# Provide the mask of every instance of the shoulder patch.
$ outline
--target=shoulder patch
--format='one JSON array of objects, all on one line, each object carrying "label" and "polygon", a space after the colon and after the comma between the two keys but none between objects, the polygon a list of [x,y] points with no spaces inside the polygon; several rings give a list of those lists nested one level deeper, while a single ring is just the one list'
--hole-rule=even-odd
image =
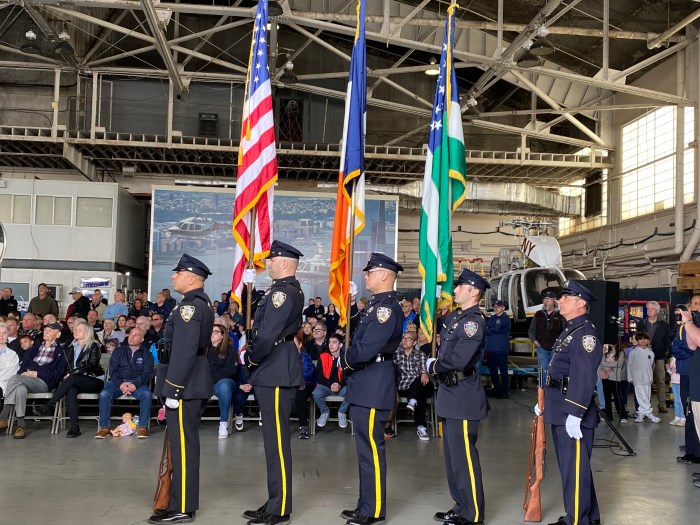
[{"label": "shoulder patch", "polygon": [[469,321],[464,324],[464,330],[466,334],[468,337],[472,337],[478,333],[479,326],[477,325],[479,324],[474,321]]},{"label": "shoulder patch", "polygon": [[386,307],[378,307],[377,310],[377,319],[378,319],[380,323],[382,323],[386,322],[390,318],[392,314],[392,310],[390,308]]},{"label": "shoulder patch", "polygon": [[180,315],[182,319],[186,322],[189,322],[193,316],[195,312],[195,306],[191,305],[180,306]]},{"label": "shoulder patch", "polygon": [[592,335],[586,335],[582,337],[582,344],[587,353],[591,353],[594,349],[596,345],[596,337]]},{"label": "shoulder patch", "polygon": [[286,293],[285,293],[281,291],[276,291],[272,293],[272,302],[275,308],[279,308],[285,302],[287,297]]}]

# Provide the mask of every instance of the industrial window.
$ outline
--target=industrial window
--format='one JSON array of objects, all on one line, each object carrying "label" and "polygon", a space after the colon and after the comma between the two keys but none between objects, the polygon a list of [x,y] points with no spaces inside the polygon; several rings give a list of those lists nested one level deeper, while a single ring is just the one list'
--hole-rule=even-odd
[{"label": "industrial window", "polygon": [[27,195],[0,194],[0,221],[9,224],[29,224],[31,213],[31,196]]},{"label": "industrial window", "polygon": [[[583,214],[578,217],[565,217],[559,219],[559,236],[564,236],[602,226],[607,224],[607,213],[608,169],[592,171],[588,177],[571,182],[568,186],[560,188],[560,194],[568,196],[582,196]],[[590,147],[577,152],[578,155],[591,155]]]},{"label": "industrial window", "polygon": [[112,221],[113,199],[109,198],[81,197],[77,197],[76,222],[76,226],[95,227],[112,227]]},{"label": "industrial window", "polygon": [[72,199],[68,197],[36,196],[35,224],[40,225],[71,225]]},{"label": "industrial window", "polygon": [[[676,107],[663,107],[650,112],[622,127],[621,168],[621,219],[623,220],[675,207],[676,133]],[[684,158],[683,186],[685,203],[694,202],[694,160],[693,151],[689,145],[694,139],[694,108],[688,106],[684,111],[685,123],[682,149]]]}]

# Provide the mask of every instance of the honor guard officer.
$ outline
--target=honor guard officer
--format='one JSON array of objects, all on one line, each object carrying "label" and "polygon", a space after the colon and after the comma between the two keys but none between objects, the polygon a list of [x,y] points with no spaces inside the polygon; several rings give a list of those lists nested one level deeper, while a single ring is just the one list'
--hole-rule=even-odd
[{"label": "honor guard officer", "polygon": [[[300,284],[295,275],[299,259],[303,254],[295,248],[279,241],[274,241],[271,246],[267,267],[269,276],[273,279],[272,285],[259,302],[256,310],[252,332],[251,344],[243,358],[250,372],[250,383],[254,386],[257,400],[260,406],[267,467],[268,501],[257,510],[249,510],[244,513],[249,525],[273,525],[289,521],[292,510],[292,466],[289,421],[297,390],[304,382],[298,351],[293,341],[295,335],[300,328],[304,299]],[[247,273],[246,281],[254,281],[254,274]]]},{"label": "honor guard officer", "polygon": [[341,354],[341,365],[347,376],[347,400],[350,404],[350,412],[354,427],[360,476],[359,499],[355,510],[344,510],[341,515],[349,525],[363,525],[384,521],[386,513],[386,469],[384,425],[396,403],[396,383],[394,371],[393,354],[401,341],[403,316],[394,288],[397,275],[404,267],[382,253],[372,253],[365,269],[365,286],[373,294],[365,310],[360,315],[360,320],[351,345]]},{"label": "honor guard officer", "polygon": [[[590,302],[596,302],[596,297],[579,282],[568,281],[558,295],[560,311],[568,323],[555,342],[546,380],[544,413],[545,423],[552,425],[552,437],[562,481],[565,514],[554,525],[587,525],[600,523],[600,513],[593,483],[590,460],[594,438],[594,431],[599,419],[594,399],[597,377],[597,370],[603,356],[602,346],[596,331],[587,314]],[[536,405],[535,412],[539,415],[541,409]]]},{"label": "honor guard officer", "polygon": [[459,275],[453,293],[454,299],[461,309],[461,313],[451,315],[441,334],[441,344],[437,359],[429,358],[426,364],[429,373],[437,376],[439,384],[436,402],[436,413],[443,421],[443,441],[446,472],[450,493],[455,503],[451,510],[435,513],[434,519],[449,525],[464,525],[484,522],[484,496],[480,463],[476,445],[479,421],[487,417],[488,405],[477,365],[481,360],[484,345],[486,321],[479,308],[479,302],[489,284],[484,278],[465,268]]},{"label": "honor guard officer", "polygon": [[211,273],[205,264],[193,257],[183,254],[173,271],[172,280],[173,288],[184,296],[182,300],[172,309],[166,321],[160,359],[156,374],[156,395],[166,398],[167,437],[170,444],[172,467],[172,478],[169,511],[153,515],[147,522],[158,524],[170,524],[192,521],[199,506],[199,473],[200,455],[199,432],[202,410],[213,393],[209,365],[205,354],[210,342],[214,318],[210,301],[203,289],[205,280]]}]

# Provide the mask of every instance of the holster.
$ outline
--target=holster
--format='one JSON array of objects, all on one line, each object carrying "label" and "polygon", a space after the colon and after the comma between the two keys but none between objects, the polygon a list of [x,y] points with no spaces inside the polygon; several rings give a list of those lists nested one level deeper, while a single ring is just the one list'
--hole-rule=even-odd
[{"label": "holster", "polygon": [[171,342],[167,342],[163,340],[159,340],[156,344],[156,349],[159,363],[164,364],[169,364],[171,354],[172,346]]}]

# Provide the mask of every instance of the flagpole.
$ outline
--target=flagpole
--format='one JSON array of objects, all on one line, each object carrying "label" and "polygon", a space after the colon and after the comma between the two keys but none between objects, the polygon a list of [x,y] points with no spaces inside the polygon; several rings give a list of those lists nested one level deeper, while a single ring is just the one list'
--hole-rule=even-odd
[{"label": "flagpole", "polygon": [[350,235],[348,251],[346,255],[346,259],[348,266],[348,290],[346,316],[345,345],[346,349],[350,347],[351,324],[351,316],[352,296],[350,292],[349,283],[352,279],[355,230],[354,221],[355,223],[355,205],[356,187],[357,179],[352,179],[352,191],[350,211],[349,221],[350,229]]},{"label": "flagpole", "polygon": [[[256,207],[254,206],[250,212],[250,240],[248,248],[249,253],[248,262],[248,269],[254,269],[255,265],[253,260],[254,256],[255,240],[255,227],[257,218],[256,215]],[[247,292],[246,297],[246,329],[250,331],[252,323],[252,305],[253,283],[246,283]]]}]

